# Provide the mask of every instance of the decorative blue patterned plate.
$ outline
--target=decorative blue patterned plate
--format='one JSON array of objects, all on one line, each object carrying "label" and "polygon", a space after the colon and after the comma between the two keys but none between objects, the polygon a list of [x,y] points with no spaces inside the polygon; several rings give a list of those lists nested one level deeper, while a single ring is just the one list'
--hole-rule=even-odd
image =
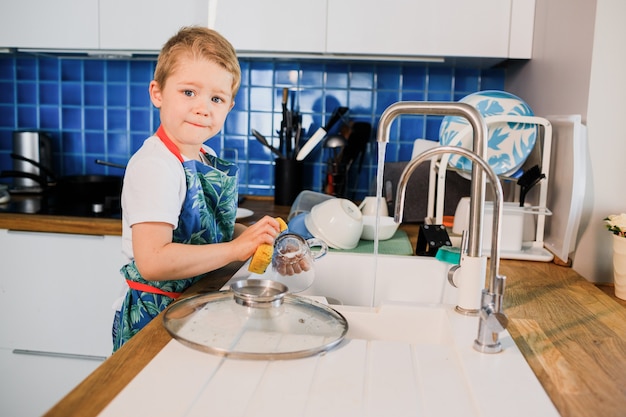
[{"label": "decorative blue patterned plate", "polygon": [[[516,173],[521,167],[535,146],[537,135],[537,124],[507,122],[488,123],[488,146],[487,162],[497,175],[510,176]],[[475,107],[488,122],[490,116],[534,116],[533,112],[529,106],[517,96],[504,91],[491,90],[474,93],[466,96],[459,101]],[[439,137],[440,143],[445,146],[460,146],[472,150],[472,130],[468,121],[464,118],[456,116],[446,116],[443,120],[440,128]],[[451,167],[466,171],[471,171],[471,162],[465,158],[457,155],[451,155],[449,161]]]}]

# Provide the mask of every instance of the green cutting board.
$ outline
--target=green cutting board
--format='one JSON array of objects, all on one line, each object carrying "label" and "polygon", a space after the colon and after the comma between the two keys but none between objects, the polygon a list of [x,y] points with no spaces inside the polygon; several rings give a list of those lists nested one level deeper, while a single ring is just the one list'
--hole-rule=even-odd
[{"label": "green cutting board", "polygon": [[[390,239],[382,241],[379,241],[378,254],[396,255],[413,255],[413,249],[406,232],[402,230],[397,230],[395,234]],[[330,251],[337,252],[368,253],[374,253],[374,241],[368,240],[360,240],[356,248],[348,250],[342,250],[330,248]]]}]

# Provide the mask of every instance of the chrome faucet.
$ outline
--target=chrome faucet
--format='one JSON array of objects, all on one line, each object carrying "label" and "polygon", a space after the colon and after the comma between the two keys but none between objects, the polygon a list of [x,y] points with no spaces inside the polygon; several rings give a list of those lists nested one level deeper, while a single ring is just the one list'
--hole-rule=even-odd
[{"label": "chrome faucet", "polygon": [[[470,216],[467,255],[463,254],[460,270],[464,270],[464,265],[469,265],[468,271],[463,271],[458,284],[460,302],[456,310],[465,314],[475,311],[479,313],[479,325],[478,334],[473,347],[480,352],[493,353],[502,351],[498,333],[505,329],[508,323],[502,304],[506,277],[499,275],[500,251],[500,228],[502,212],[503,196],[501,184],[494,172],[485,161],[487,147],[485,138],[487,130],[485,121],[475,108],[465,103],[431,102],[398,102],[390,106],[383,112],[379,124],[377,138],[377,142],[388,142],[391,123],[399,116],[404,114],[441,115],[451,115],[465,117],[472,127],[474,134],[473,146],[474,152],[461,147],[445,146],[428,149],[410,161],[402,173],[398,184],[396,196],[395,221],[399,224],[402,220],[406,190],[409,178],[419,164],[436,156],[449,153],[458,154],[473,161],[472,168],[470,204]],[[490,275],[487,288],[482,288],[482,296],[479,291],[484,285],[485,270],[484,265],[485,258],[481,254],[485,183],[483,174],[487,174],[495,196],[492,234]]]}]

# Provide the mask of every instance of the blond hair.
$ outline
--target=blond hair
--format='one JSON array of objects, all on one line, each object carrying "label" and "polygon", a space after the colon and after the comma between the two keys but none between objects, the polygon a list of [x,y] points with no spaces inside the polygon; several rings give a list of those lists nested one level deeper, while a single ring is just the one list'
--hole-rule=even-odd
[{"label": "blond hair", "polygon": [[160,52],[154,74],[154,80],[163,89],[168,77],[175,71],[180,57],[186,55],[197,59],[202,58],[219,65],[233,75],[232,93],[233,99],[238,92],[241,81],[241,71],[235,50],[229,41],[216,31],[203,27],[191,26],[181,28],[179,32],[170,38],[165,44]]}]

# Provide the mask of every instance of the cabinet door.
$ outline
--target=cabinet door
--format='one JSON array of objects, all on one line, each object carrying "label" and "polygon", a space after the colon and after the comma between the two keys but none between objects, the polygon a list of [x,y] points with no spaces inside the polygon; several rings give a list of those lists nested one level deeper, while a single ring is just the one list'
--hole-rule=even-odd
[{"label": "cabinet door", "polygon": [[510,0],[413,0],[409,2],[402,0],[388,0],[384,2],[377,0],[328,0],[328,26],[327,53],[342,53],[394,55],[449,57],[508,57],[511,4]]},{"label": "cabinet door", "polygon": [[108,0],[100,2],[100,48],[106,50],[119,50],[144,51],[156,53],[162,48],[163,44],[183,26],[198,25],[206,27],[208,23],[208,0],[182,0],[178,1],[162,0]]},{"label": "cabinet door", "polygon": [[0,47],[67,49],[98,49],[98,0],[56,0],[52,1],[32,0],[21,0],[17,1],[4,1],[0,13]]},{"label": "cabinet door", "polygon": [[274,0],[270,1],[248,0],[235,0],[221,1],[213,0],[211,9],[215,11],[210,20],[210,25],[224,35],[234,46],[238,52],[245,52],[249,51],[268,52],[321,53],[325,51],[326,35],[326,0]]},{"label": "cabinet door", "polygon": [[41,416],[72,390],[77,385],[99,366],[102,362],[97,360],[75,359],[34,355],[15,354],[11,349],[0,348],[0,398],[0,412],[3,416],[24,417]]},{"label": "cabinet door", "polygon": [[32,351],[99,356],[106,357],[112,353],[111,327],[114,313],[111,305],[121,294],[125,285],[119,271],[122,262],[121,247],[121,237],[10,231],[3,229],[0,233],[0,263],[2,267],[0,278],[0,316],[3,317],[0,334],[0,347]]}]

